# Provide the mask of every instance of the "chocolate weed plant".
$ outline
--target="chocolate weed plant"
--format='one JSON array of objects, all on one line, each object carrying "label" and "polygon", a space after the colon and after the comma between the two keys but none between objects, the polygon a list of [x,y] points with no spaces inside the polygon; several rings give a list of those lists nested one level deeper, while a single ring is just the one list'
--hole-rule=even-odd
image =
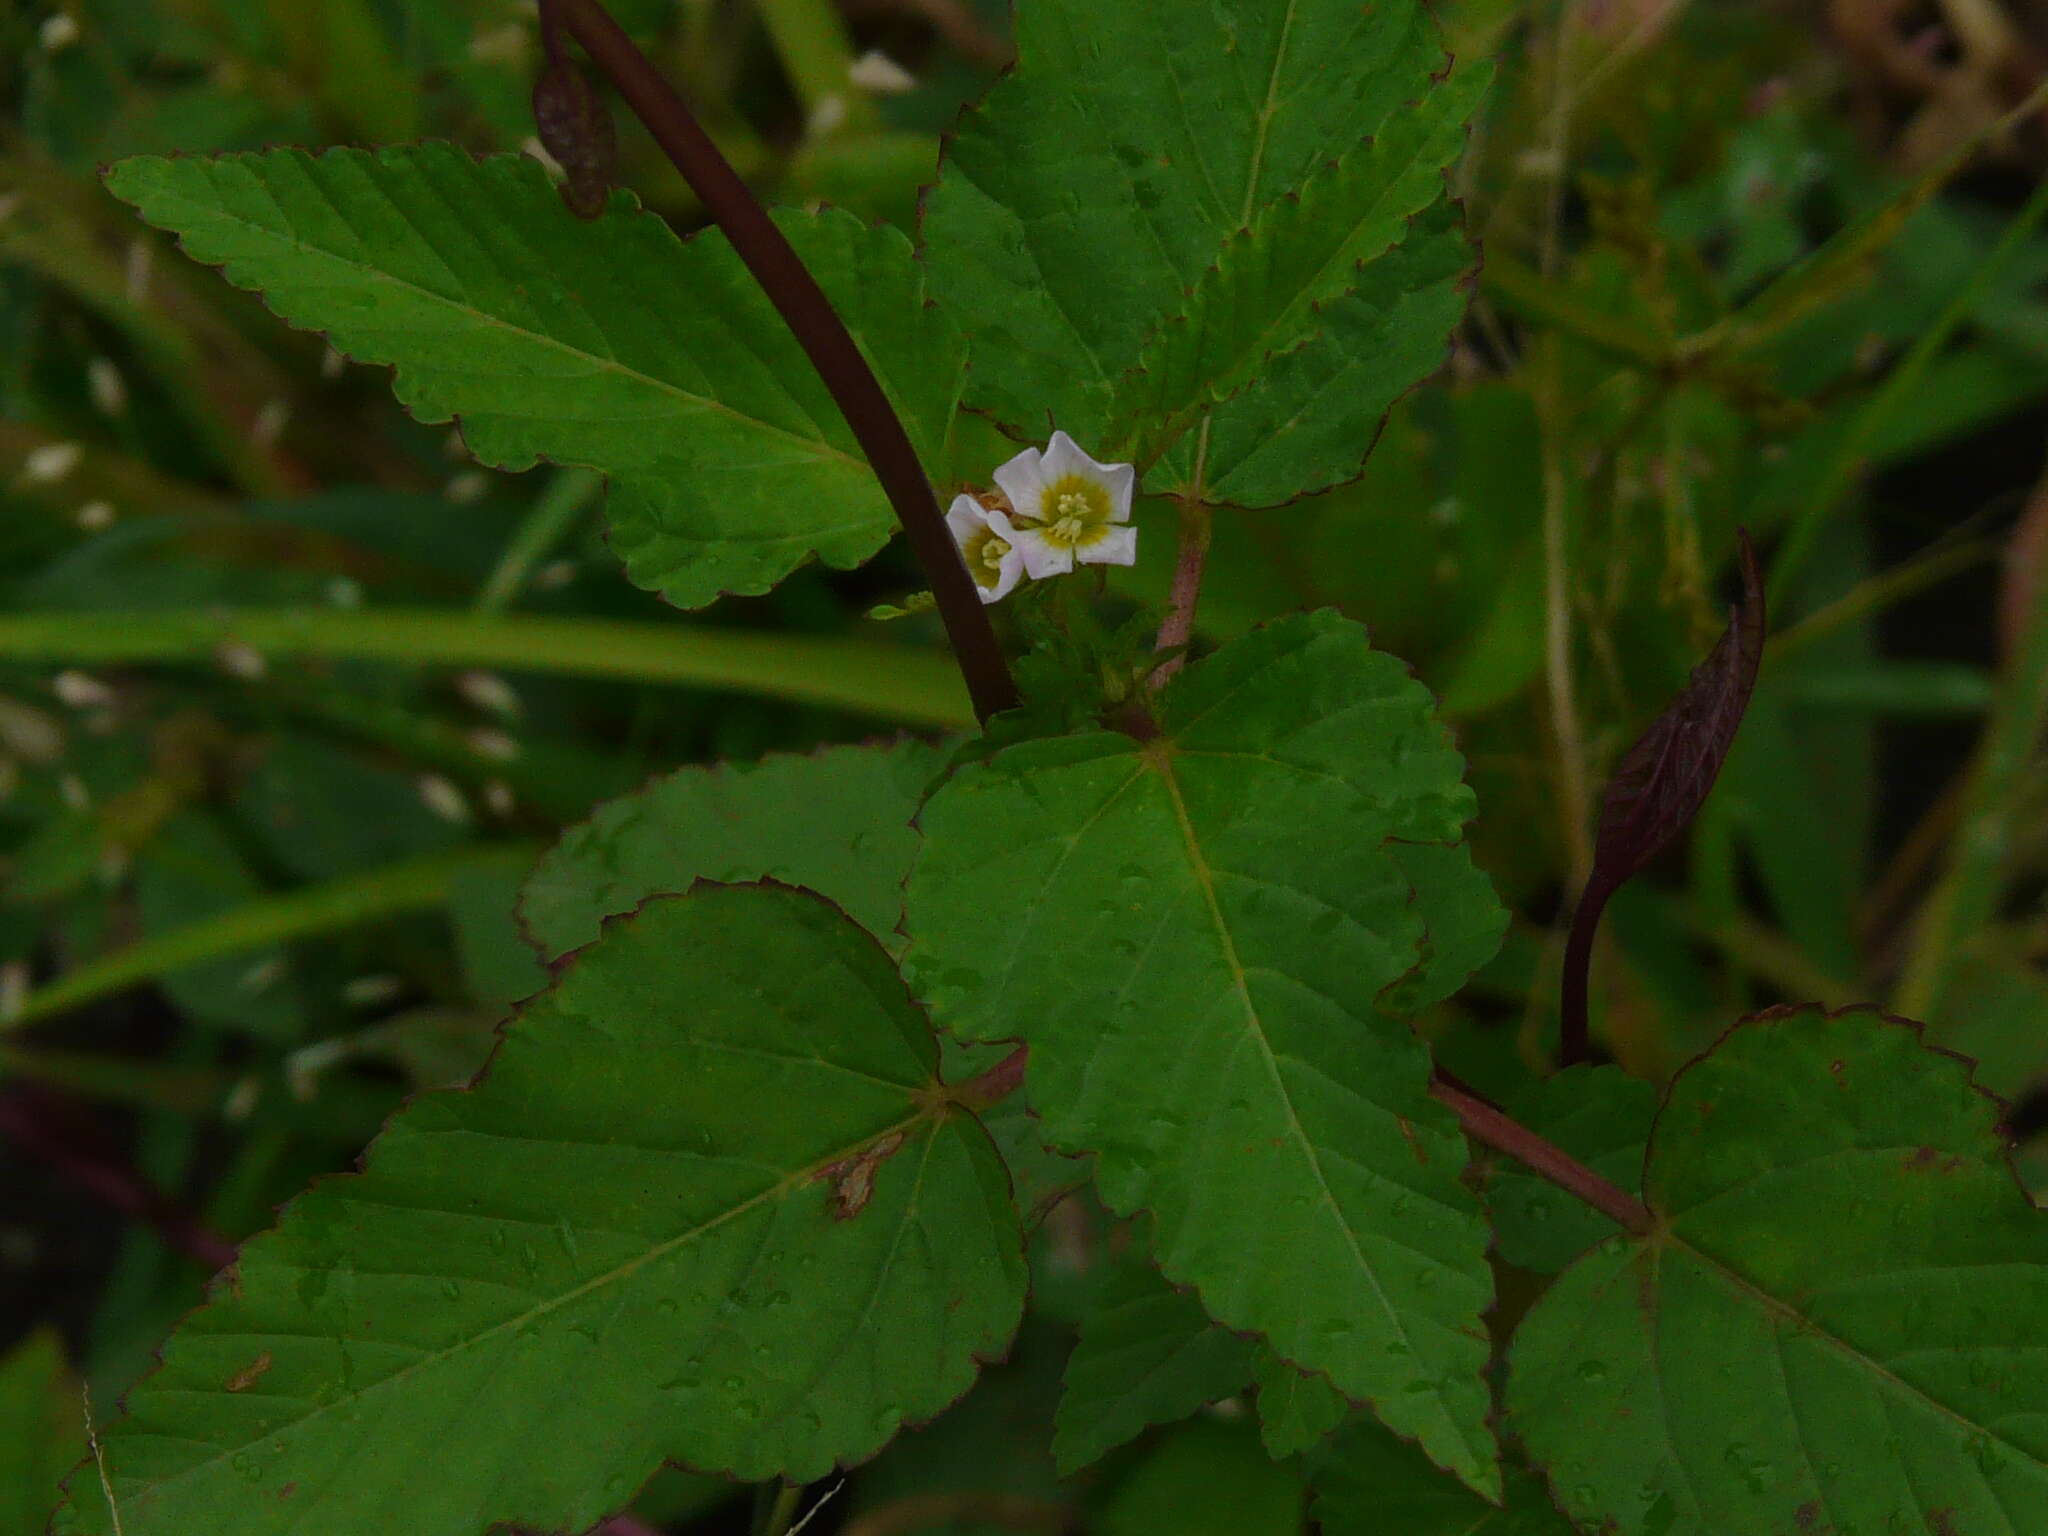
[{"label": "chocolate weed plant", "polygon": [[[1222,1400],[1254,1416],[1284,1504],[1307,1488],[1323,1532],[2026,1536],[2048,1532],[2048,1222],[2013,1178],[2000,1105],[1912,1023],[1871,1010],[1784,1006],[1739,1019],[1659,1090],[1589,1056],[1588,979],[1602,909],[1701,811],[1766,657],[1765,578],[1746,536],[1713,553],[1742,575],[1728,632],[1612,775],[1562,966],[1561,1071],[1503,1104],[1439,1067],[1413,1022],[1495,960],[1508,918],[1465,843],[1480,804],[1431,690],[1335,610],[1281,611],[1214,648],[1197,644],[1196,607],[1218,530],[1355,478],[1393,402],[1443,363],[1479,260],[1448,184],[1493,71],[1447,54],[1420,0],[1022,0],[1015,66],[956,126],[912,240],[834,209],[765,213],[655,67],[595,0],[543,0],[535,120],[550,157],[477,158],[446,144],[121,160],[106,184],[187,252],[348,358],[391,367],[399,400],[500,470],[551,461],[604,475],[610,543],[634,582],[684,608],[771,589],[807,561],[851,569],[906,534],[983,734],[836,748],[735,773],[691,768],[608,806],[541,858],[521,910],[552,977],[515,1012],[474,1084],[415,1098],[346,1174],[318,1180],[238,1252],[99,1435],[54,1528],[163,1535],[584,1530],[620,1512],[664,1462],[764,1485],[759,1528],[780,1534],[903,1431],[943,1415],[1030,1323],[1033,1243],[1067,1211],[1096,1210],[1121,1243],[1114,1273],[1085,1303],[1052,1422],[1062,1472]],[[610,89],[646,125],[718,226],[686,241],[616,186]],[[1671,375],[1746,389],[1730,327],[1669,354]],[[937,1512],[980,1528],[1058,1528],[1064,1513],[997,1499]],[[1103,595],[1106,573],[1148,559],[1174,567],[1157,611]],[[968,411],[1014,440],[994,457]]]}]

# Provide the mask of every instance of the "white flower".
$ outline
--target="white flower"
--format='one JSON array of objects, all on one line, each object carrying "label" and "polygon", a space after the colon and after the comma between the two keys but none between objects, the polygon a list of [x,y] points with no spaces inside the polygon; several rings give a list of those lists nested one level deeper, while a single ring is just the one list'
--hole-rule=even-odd
[{"label": "white flower", "polygon": [[1002,512],[985,507],[971,495],[957,495],[945,519],[985,605],[1008,595],[1025,573],[1025,557],[1019,547],[1019,534]]},{"label": "white flower", "polygon": [[1103,465],[1082,451],[1067,433],[1056,431],[1044,452],[1028,448],[995,471],[995,482],[1009,500],[1026,571],[1035,579],[1069,572],[1079,563],[1132,565],[1135,560],[1136,530],[1128,526],[1135,484],[1135,469],[1129,464]]}]

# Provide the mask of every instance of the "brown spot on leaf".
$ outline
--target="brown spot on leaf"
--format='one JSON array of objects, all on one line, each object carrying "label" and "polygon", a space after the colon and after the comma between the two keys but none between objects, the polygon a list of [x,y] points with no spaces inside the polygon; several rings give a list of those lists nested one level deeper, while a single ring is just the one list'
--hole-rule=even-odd
[{"label": "brown spot on leaf", "polygon": [[296,1491],[298,1484],[295,1480],[286,1483],[278,1489],[276,1497],[281,1500],[290,1498]]},{"label": "brown spot on leaf", "polygon": [[1822,1508],[1818,1500],[1810,1500],[1798,1506],[1794,1513],[1795,1524],[1800,1531],[1805,1532],[1817,1530]]},{"label": "brown spot on leaf", "polygon": [[237,1393],[247,1390],[271,1369],[274,1362],[272,1353],[266,1350],[261,1353],[249,1364],[230,1377],[225,1384],[225,1390],[231,1393]]},{"label": "brown spot on leaf", "polygon": [[1416,1134],[1414,1126],[1408,1118],[1397,1115],[1397,1125],[1418,1163],[1426,1166],[1430,1160],[1427,1151]]},{"label": "brown spot on leaf", "polygon": [[850,1156],[822,1168],[814,1177],[814,1181],[829,1181],[832,1185],[832,1211],[835,1220],[846,1220],[858,1215],[871,1198],[876,1175],[881,1164],[905,1145],[905,1132],[897,1131],[891,1133]]},{"label": "brown spot on leaf", "polygon": [[1942,1507],[1928,1511],[1927,1516],[1930,1531],[1936,1536],[1960,1536],[1960,1529],[1956,1523],[1956,1513],[1953,1507]]}]

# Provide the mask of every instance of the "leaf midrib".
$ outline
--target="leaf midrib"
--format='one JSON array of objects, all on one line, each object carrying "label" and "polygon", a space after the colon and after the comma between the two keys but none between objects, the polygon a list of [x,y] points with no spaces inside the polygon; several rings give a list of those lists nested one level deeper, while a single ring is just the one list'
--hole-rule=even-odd
[{"label": "leaf midrib", "polygon": [[[555,338],[457,301],[383,269],[187,196],[181,199],[218,223],[267,239],[276,247],[312,252],[331,263],[356,273],[365,273],[428,304],[598,366],[594,370],[638,382],[663,395],[718,413],[753,430],[783,438],[806,449],[813,458],[866,470],[866,461],[828,442],[739,411],[712,396],[694,394],[671,381],[660,379],[620,362],[616,357],[603,358]],[[401,375],[432,375],[438,371],[395,359],[364,358],[356,361],[392,367]],[[259,282],[244,287],[269,303],[270,295],[286,284]],[[176,233],[182,247],[189,239],[189,233],[145,213],[150,223]],[[157,208],[180,197],[172,192],[152,201]],[[457,411],[458,416],[490,413]],[[296,329],[308,329],[287,317]],[[606,333],[610,328],[599,322],[598,329]],[[233,257],[216,264],[224,268]],[[590,466],[611,474],[605,466]]]},{"label": "leaf midrib", "polygon": [[[631,1275],[770,1201],[787,1197],[793,1190],[816,1179],[823,1171],[895,1134],[929,1120],[936,1126],[943,1116],[936,1108],[924,1108],[786,1175],[735,1206],[554,1297],[445,1347],[428,1353],[360,1390],[315,1406],[311,1412],[279,1420],[254,1439],[221,1449],[170,1476],[147,1480],[149,1490],[168,1488],[202,1472],[254,1444],[259,1444],[287,1428],[303,1427],[336,1409],[360,1403],[403,1382],[415,1373],[436,1366],[506,1331],[515,1330]],[[314,1273],[312,1267],[265,1255],[265,1260],[283,1269]],[[263,1336],[264,1331],[251,1329],[248,1336]],[[141,1390],[158,1390],[145,1381]]]},{"label": "leaf midrib", "polygon": [[[1249,995],[1247,976],[1216,892],[1214,878],[1203,854],[1172,765],[1171,753],[1148,744],[1142,754],[1165,788],[1194,874],[1245,1017],[1248,1033],[1256,1044],[1286,1115],[1297,1144],[1305,1151],[1326,1205],[1394,1330],[1416,1362],[1425,1359],[1360,1246],[1326,1176],[1318,1150],[1302,1124],[1263,1027],[1259,1013]],[[1430,1393],[1446,1423],[1456,1429],[1458,1420],[1441,1393],[1433,1388]]]}]

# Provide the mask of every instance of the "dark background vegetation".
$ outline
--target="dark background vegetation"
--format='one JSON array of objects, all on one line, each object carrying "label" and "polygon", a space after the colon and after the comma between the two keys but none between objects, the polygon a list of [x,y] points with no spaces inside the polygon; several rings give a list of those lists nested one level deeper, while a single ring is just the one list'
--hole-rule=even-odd
[{"label": "dark background vegetation", "polygon": [[[407,420],[379,371],[348,365],[180,256],[98,188],[95,169],[126,154],[448,138],[483,153],[533,146],[525,96],[539,56],[530,7],[507,0],[41,0],[0,13],[0,1442],[83,1451],[74,1373],[110,1408],[231,1244],[318,1173],[345,1168],[404,1095],[473,1073],[508,1005],[540,983],[515,925],[516,886],[536,847],[601,801],[673,766],[868,738],[930,721],[816,702],[816,666],[707,687],[646,682],[670,635],[705,627],[936,647],[934,624],[867,616],[919,585],[899,549],[854,574],[807,568],[773,594],[682,616],[628,586],[604,548],[600,488],[575,471],[480,472],[448,431]],[[1560,943],[1603,774],[1719,630],[1738,523],[1772,563],[1775,640],[1749,727],[1690,841],[1617,902],[1595,976],[1596,1035],[1629,1071],[1663,1079],[1744,1011],[1787,999],[1873,1000],[1922,1017],[2012,1102],[2023,1176],[2048,1188],[2048,584],[2048,241],[2034,227],[2048,140],[2040,115],[1999,126],[2048,64],[2048,8],[2022,0],[1446,0],[1450,45],[1503,63],[1459,188],[1488,263],[1445,369],[1396,410],[1361,481],[1307,503],[1221,521],[1203,617],[1210,642],[1283,610],[1335,603],[1443,695],[1481,797],[1476,849],[1518,917],[1504,952],[1467,994],[1426,1021],[1444,1062],[1479,1086],[1509,1092],[1548,1057]],[[689,90],[730,155],[770,198],[830,201],[910,228],[948,125],[1006,59],[1007,5],[985,0],[619,0],[618,14]],[[1037,1237],[1041,1319],[968,1403],[860,1473],[814,1530],[898,1531],[1156,1527],[1224,1530],[1258,1475],[1227,1417],[1199,1420],[1058,1486],[1042,1442],[1071,1314],[1102,1233],[1070,1210]],[[749,1492],[670,1473],[619,1529],[745,1529]],[[304,616],[312,630],[286,653],[180,642],[180,618],[227,609]],[[628,125],[621,178],[684,229],[701,215],[664,160]],[[54,1495],[44,1467],[0,1461],[0,1536],[37,1531]],[[483,658],[392,629],[392,610],[485,614],[497,650]],[[1158,600],[1171,518],[1142,509],[1150,553],[1113,602]],[[575,661],[547,617],[625,621],[595,663]]]}]

